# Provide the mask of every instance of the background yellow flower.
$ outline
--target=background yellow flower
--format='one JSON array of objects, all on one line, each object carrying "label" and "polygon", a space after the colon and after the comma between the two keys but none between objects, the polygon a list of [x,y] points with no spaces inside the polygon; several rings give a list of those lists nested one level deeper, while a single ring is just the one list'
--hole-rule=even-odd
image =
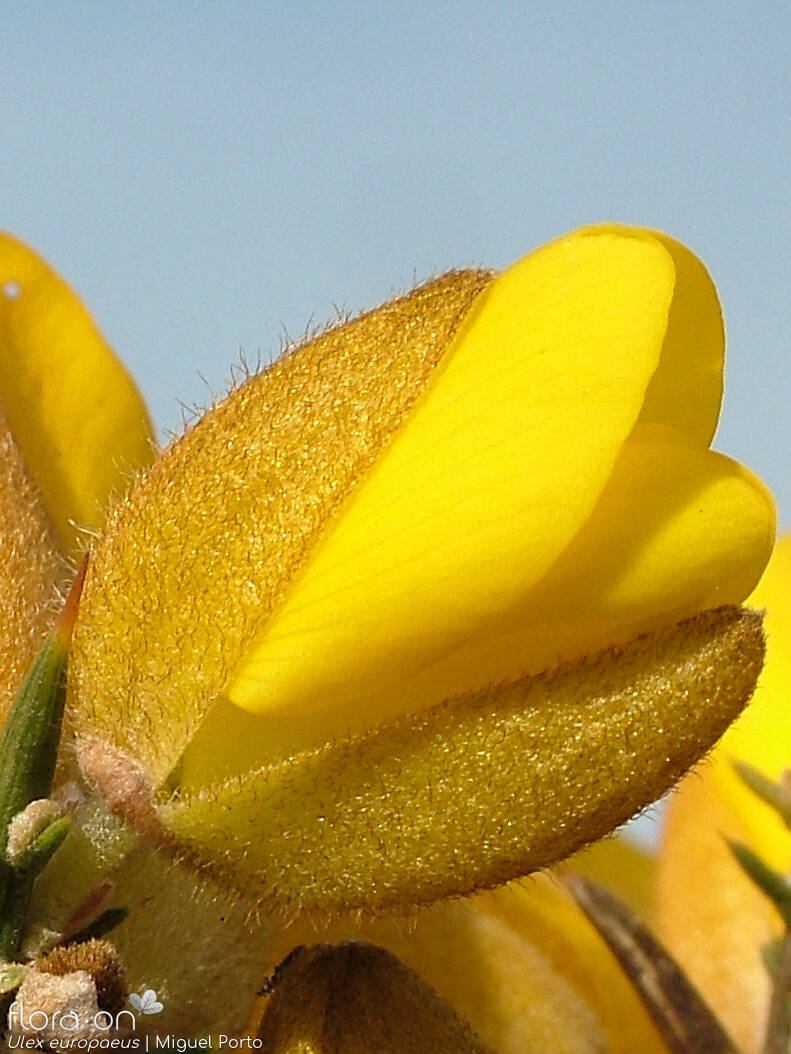
[{"label": "background yellow flower", "polygon": [[791,836],[774,811],[743,784],[732,767],[735,760],[747,761],[775,780],[791,767],[789,756],[791,731],[791,537],[785,536],[779,543],[764,575],[750,599],[751,606],[766,609],[768,657],[751,705],[726,734],[713,756],[688,777],[671,799],[659,861],[658,884],[658,930],[745,1052],[760,1050],[766,1030],[770,980],[762,952],[782,931],[780,918],[768,899],[757,889],[734,860],[725,843],[725,836],[746,842],[775,869],[787,873],[791,865]]}]

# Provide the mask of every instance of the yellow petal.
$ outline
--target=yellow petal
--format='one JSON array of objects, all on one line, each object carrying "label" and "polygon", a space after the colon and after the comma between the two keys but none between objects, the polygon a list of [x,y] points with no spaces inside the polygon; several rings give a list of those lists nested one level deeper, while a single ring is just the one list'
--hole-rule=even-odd
[{"label": "yellow petal", "polygon": [[660,364],[648,388],[640,418],[641,422],[664,424],[676,429],[702,445],[708,445],[716,430],[722,397],[725,336],[721,310],[715,287],[706,269],[698,258],[683,245],[661,232],[651,232],[651,236],[659,240],[672,257],[676,279]]},{"label": "yellow petal", "polygon": [[675,431],[656,425],[639,425],[624,444],[598,504],[582,530],[544,578],[513,609],[490,621],[478,637],[407,684],[410,697],[424,698],[432,681],[441,678],[456,692],[479,679],[486,683],[524,671],[536,673],[566,659],[587,654],[722,603],[740,603],[754,586],[771,553],[775,521],[774,503],[762,483],[736,462],[694,444]]},{"label": "yellow petal", "polygon": [[102,337],[87,311],[67,284],[33,251],[7,233],[0,236],[0,396],[12,431],[44,499],[62,547],[72,550],[78,537],[74,526],[94,528],[101,524],[110,494],[124,487],[130,473],[153,460],[153,435],[148,415],[135,386]]},{"label": "yellow petal", "polygon": [[[585,527],[540,582],[504,611],[480,620],[476,633],[461,647],[412,673],[403,669],[400,682],[385,680],[387,627],[382,627],[380,665],[369,673],[369,707],[360,716],[370,720],[380,713],[379,692],[397,689],[412,706],[432,704],[441,690],[450,695],[481,685],[553,667],[562,660],[592,653],[718,604],[741,602],[754,586],[770,555],[774,536],[774,506],[770,495],[755,477],[733,461],[699,446],[674,430],[660,425],[639,425],[622,447],[607,485]],[[320,742],[350,729],[333,709],[292,705],[278,721],[269,715],[251,717],[234,706],[219,704],[208,718],[185,757],[181,780],[184,786],[200,786],[223,774],[243,771],[295,743]],[[317,645],[306,652],[318,666],[289,668],[304,699],[327,672],[345,663],[345,669],[355,671],[371,641],[367,630],[378,607],[372,594],[361,605],[357,644],[340,618],[316,629]],[[287,638],[287,645],[307,647],[304,633]],[[414,625],[420,628],[427,602],[415,608]]]},{"label": "yellow petal", "polygon": [[460,684],[477,666],[490,680],[517,655],[524,668],[534,673],[564,658],[587,654],[668,622],[725,603],[740,603],[755,585],[772,551],[775,517],[773,500],[761,482],[734,461],[694,444],[676,432],[660,426],[639,425],[625,443],[599,502],[584,528],[545,577],[513,612],[492,625],[482,639],[448,661],[461,667]]},{"label": "yellow petal", "polygon": [[611,1054],[665,1054],[666,1048],[642,1003],[618,964],[594,929],[570,901],[566,894],[547,880],[537,879],[528,886],[515,885],[488,897],[495,914],[546,956],[551,969],[570,984],[580,999],[592,1009],[605,1038],[604,1048]]},{"label": "yellow petal", "polygon": [[[675,277],[669,256],[658,242],[624,230],[570,235],[524,258],[495,281],[459,332],[423,398],[289,590],[245,664],[231,678],[227,692],[233,703],[261,715],[257,740],[262,761],[372,726],[397,714],[518,673],[525,666],[518,654],[504,668],[476,670],[460,684],[442,673],[415,686],[417,675],[471,639],[488,635],[488,622],[512,610],[564,549],[594,507],[620,449],[640,411],[646,387],[659,359]],[[221,705],[211,728],[225,722],[227,710]],[[188,781],[193,759],[187,755],[183,778]],[[197,742],[189,752],[207,757]]]},{"label": "yellow petal", "polygon": [[[334,744],[160,807],[163,823],[186,848],[259,898],[264,912],[332,914],[349,909],[419,904],[496,885],[543,867],[606,833],[654,799],[717,739],[750,696],[763,657],[759,617],[725,607],[635,641],[627,646],[544,675],[473,694],[390,723],[364,736]],[[109,801],[116,795],[111,768],[102,789]]]},{"label": "yellow petal", "polygon": [[791,592],[791,535],[787,535],[778,543],[766,572],[749,601],[757,608],[766,608],[768,657],[757,688],[753,704],[724,739],[711,775],[716,784],[717,793],[747,833],[749,843],[771,865],[784,871],[791,867],[791,836],[770,807],[764,804],[742,783],[733,770],[732,759],[745,760],[776,780],[791,765]]},{"label": "yellow petal", "polygon": [[37,651],[50,620],[50,607],[56,600],[57,563],[51,530],[37,493],[26,473],[21,457],[5,420],[0,413],[0,539],[2,556],[0,560],[0,598],[2,605],[0,618],[0,722],[3,717]]},{"label": "yellow petal", "polygon": [[654,244],[620,234],[570,237],[531,254],[496,280],[458,335],[437,378],[334,530],[330,532],[267,629],[257,654],[230,684],[230,699],[254,711],[285,710],[320,695],[326,706],[367,687],[376,671],[377,701],[404,669],[419,668],[465,639],[490,612],[509,608],[547,570],[590,512],[640,409],[646,384],[658,361],[672,289],[672,272],[665,254]]}]

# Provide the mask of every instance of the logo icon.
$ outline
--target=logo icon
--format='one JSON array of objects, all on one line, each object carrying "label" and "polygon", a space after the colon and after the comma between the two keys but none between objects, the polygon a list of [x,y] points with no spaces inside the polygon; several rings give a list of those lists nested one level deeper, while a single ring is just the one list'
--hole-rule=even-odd
[{"label": "logo icon", "polygon": [[143,992],[142,996],[136,993],[129,994],[129,1002],[135,1010],[147,1015],[160,1013],[163,1009],[163,1004],[157,1000],[157,993],[152,989],[148,989]]}]

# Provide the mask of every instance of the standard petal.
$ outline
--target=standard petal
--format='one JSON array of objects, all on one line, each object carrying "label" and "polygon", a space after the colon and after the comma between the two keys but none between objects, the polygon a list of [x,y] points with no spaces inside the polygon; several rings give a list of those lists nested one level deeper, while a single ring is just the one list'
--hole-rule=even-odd
[{"label": "standard petal", "polygon": [[660,240],[672,258],[675,272],[674,292],[659,366],[649,385],[640,417],[641,422],[663,424],[676,429],[706,447],[713,437],[717,426],[723,390],[723,375],[725,336],[721,309],[715,286],[702,262],[683,245],[662,232],[650,232],[650,236]]},{"label": "standard petal", "polygon": [[5,713],[36,653],[51,620],[52,608],[56,599],[55,586],[59,575],[52,532],[35,488],[28,477],[20,455],[6,422],[0,413],[0,598],[2,602],[0,646],[0,722]]},{"label": "standard petal", "polygon": [[[593,653],[699,611],[725,603],[741,603],[755,585],[771,553],[776,515],[770,494],[754,476],[732,460],[712,452],[667,426],[639,424],[622,448],[605,489],[584,528],[542,580],[504,611],[479,615],[476,630],[462,646],[415,670],[403,669],[400,683],[384,677],[385,656],[371,666],[366,694],[360,697],[361,717],[371,720],[380,712],[380,694],[399,689],[414,708],[486,684],[552,668],[561,661]],[[349,730],[335,709],[292,707],[280,715],[251,715],[223,702],[210,715],[184,759],[182,785],[201,786],[222,775],[243,771],[302,742],[318,743]],[[344,660],[350,670],[361,663],[370,644],[367,625],[377,611],[375,596],[368,596],[358,615],[356,645],[342,620],[324,626],[320,645],[307,651],[319,663],[313,683]],[[420,627],[428,600],[414,608],[413,623]],[[307,646],[304,633],[287,639],[295,655],[298,645]],[[303,664],[304,675],[294,686],[307,692],[310,672]],[[280,677],[270,648],[271,678]],[[320,651],[326,637],[337,650]],[[510,570],[518,575],[516,557]]]},{"label": "standard petal", "polygon": [[775,505],[763,484],[736,462],[693,443],[678,433],[660,426],[639,426],[624,445],[601,499],[582,531],[548,573],[514,610],[489,624],[468,646],[443,661],[443,668],[421,672],[412,691],[421,697],[424,683],[435,677],[452,678],[457,692],[468,682],[497,680],[497,670],[539,672],[565,659],[589,654],[699,611],[727,603],[741,603],[754,587],[771,553],[775,528]]},{"label": "standard petal", "polygon": [[[532,254],[500,276],[474,308],[421,401],[333,527],[327,532],[266,626],[249,659],[232,675],[226,692],[233,703],[258,714],[260,758],[273,758],[372,726],[395,715],[519,673],[520,656],[496,671],[479,670],[460,686],[442,675],[414,691],[419,673],[470,640],[484,636],[487,622],[513,610],[568,544],[595,505],[642,404],[645,390],[660,356],[674,280],[670,257],[657,241],[623,230],[573,234]],[[222,703],[211,728],[226,720]],[[187,779],[194,759],[186,757],[183,778]],[[189,752],[202,753],[202,741]]]},{"label": "standard petal", "polygon": [[70,288],[37,254],[9,234],[0,235],[0,395],[8,421],[31,473],[41,491],[63,549],[74,549],[77,539],[76,527],[96,528],[101,524],[110,494],[125,487],[129,474],[153,460],[153,431],[138,390],[100,334],[88,312]]},{"label": "standard petal", "polygon": [[[335,744],[161,807],[162,821],[182,845],[260,899],[263,911],[333,915],[348,909],[414,905],[495,886],[558,860],[614,828],[655,798],[712,745],[749,698],[763,658],[759,616],[726,607],[634,641],[627,646],[541,676],[470,695],[390,723],[367,735]],[[120,778],[111,767],[103,772],[108,783]],[[111,801],[120,788],[99,787]]]}]

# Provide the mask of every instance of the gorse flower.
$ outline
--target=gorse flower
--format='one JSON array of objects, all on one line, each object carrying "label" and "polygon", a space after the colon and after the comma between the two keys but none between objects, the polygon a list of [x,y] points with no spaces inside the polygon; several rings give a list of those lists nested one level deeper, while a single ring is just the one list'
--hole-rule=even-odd
[{"label": "gorse flower", "polygon": [[[64,773],[75,758],[88,787],[74,831],[37,884],[32,919],[56,931],[89,899],[124,902],[131,912],[115,936],[132,984],[163,996],[158,1028],[239,1028],[261,980],[290,946],[283,922],[328,926],[341,937],[359,912],[380,916],[357,933],[390,947],[427,977],[495,1050],[524,1050],[518,1005],[537,1050],[594,1050],[603,1033],[613,1049],[662,1048],[613,963],[600,967],[610,987],[568,975],[578,947],[596,940],[561,893],[499,892],[469,904],[441,904],[419,915],[411,942],[387,915],[496,887],[550,864],[612,830],[669,787],[715,742],[750,697],[763,658],[759,619],[737,607],[760,577],[773,543],[774,507],[762,485],[742,467],[709,449],[721,398],[723,330],[716,292],[699,260],[667,236],[631,228],[599,227],[573,233],[531,254],[503,273],[455,271],[307,342],[237,388],[151,463],[150,427],[138,396],[74,297],[34,254],[9,238],[0,245],[2,396],[7,418],[2,525],[13,558],[3,572],[10,601],[2,675],[10,696],[44,623],[47,593],[58,576],[57,553],[73,553],[79,526],[97,530],[72,648]],[[297,957],[272,997],[268,1049],[285,1051],[333,992],[320,981],[342,965],[346,1027],[378,976],[406,1017],[419,1006],[424,1038],[394,1040],[393,1051],[484,1048],[393,959],[366,947]],[[292,996],[308,986],[320,1002],[294,1017]],[[616,1025],[613,991],[630,1010],[633,1031]],[[462,979],[474,943],[489,966]],[[244,915],[251,906],[260,918],[252,937]],[[506,1007],[505,967],[515,994]],[[242,899],[223,907],[222,889]]]}]

